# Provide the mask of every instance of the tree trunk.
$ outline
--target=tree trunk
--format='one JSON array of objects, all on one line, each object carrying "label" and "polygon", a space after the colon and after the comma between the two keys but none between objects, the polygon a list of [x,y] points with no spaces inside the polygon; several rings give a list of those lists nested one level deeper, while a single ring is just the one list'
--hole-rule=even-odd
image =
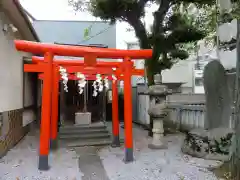
[{"label": "tree trunk", "polygon": [[[152,48],[149,42],[148,35],[147,37],[147,32],[144,25],[141,20],[137,17],[133,15],[129,15],[128,17],[128,21],[130,25],[134,28],[137,39],[138,38],[141,50],[142,49],[152,49]],[[146,64],[145,62],[146,71],[147,75],[148,85],[152,85],[154,84],[154,80],[153,76],[154,74],[150,64],[151,64],[152,58],[145,60]]]},{"label": "tree trunk", "polygon": [[[145,65],[147,72],[146,71],[147,74],[148,86],[154,85],[154,73],[150,65],[150,62],[148,63],[146,62]],[[145,61],[153,61],[152,60],[152,59],[148,59]]]}]

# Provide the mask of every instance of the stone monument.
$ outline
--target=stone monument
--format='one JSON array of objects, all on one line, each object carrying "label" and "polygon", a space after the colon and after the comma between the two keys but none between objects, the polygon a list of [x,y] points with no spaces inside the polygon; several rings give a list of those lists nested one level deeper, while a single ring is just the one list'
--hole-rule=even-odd
[{"label": "stone monument", "polygon": [[207,159],[226,161],[230,160],[232,155],[232,151],[235,134],[233,130],[229,127],[232,110],[231,105],[232,107],[230,93],[227,81],[227,77],[224,68],[220,62],[215,60],[207,64],[204,70],[204,85],[206,101],[206,106],[205,129],[194,129],[187,133],[182,147],[182,151],[187,154],[197,157]]},{"label": "stone monument", "polygon": [[75,115],[75,125],[87,125],[91,124],[91,113],[89,112],[76,112]]},{"label": "stone monument", "polygon": [[75,125],[90,125],[91,123],[91,112],[88,112],[87,109],[87,93],[88,87],[87,84],[84,88],[84,107],[82,112],[75,112]]},{"label": "stone monument", "polygon": [[232,111],[231,106],[232,106],[231,101],[230,92],[228,87],[227,76],[225,70],[223,66],[219,61],[215,60],[208,63],[205,68],[203,77],[204,79],[204,85],[206,100],[206,128],[209,129],[221,127],[229,127],[229,122]]}]

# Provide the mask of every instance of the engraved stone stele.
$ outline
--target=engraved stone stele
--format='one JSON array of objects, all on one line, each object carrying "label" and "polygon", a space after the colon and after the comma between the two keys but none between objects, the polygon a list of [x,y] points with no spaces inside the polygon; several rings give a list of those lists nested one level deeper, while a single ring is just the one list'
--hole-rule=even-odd
[{"label": "engraved stone stele", "polygon": [[230,89],[228,86],[227,77],[225,70],[222,64],[218,61],[215,60],[210,62],[205,66],[204,71],[204,85],[206,101],[206,107],[205,128],[199,129],[194,129],[186,133],[186,137],[182,146],[182,151],[187,154],[197,157],[205,159],[218,160],[223,161],[227,161],[231,159],[233,149],[234,145],[235,132],[229,127],[232,110],[231,108],[232,104]]},{"label": "engraved stone stele", "polygon": [[205,128],[209,129],[221,127],[229,127],[229,122],[232,110],[231,109],[231,99],[230,92],[228,87],[227,76],[225,70],[223,66],[219,61],[215,60],[210,62],[205,66],[204,71],[204,85],[206,101],[206,122],[205,120],[206,125]]}]

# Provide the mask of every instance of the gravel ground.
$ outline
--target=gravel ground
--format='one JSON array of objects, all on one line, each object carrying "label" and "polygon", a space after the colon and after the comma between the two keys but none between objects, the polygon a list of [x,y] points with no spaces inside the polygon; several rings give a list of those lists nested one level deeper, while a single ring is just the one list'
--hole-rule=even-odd
[{"label": "gravel ground", "polygon": [[76,153],[72,151],[62,148],[55,152],[50,154],[49,159],[49,163],[52,168],[48,171],[44,172],[38,171],[38,146],[39,138],[38,133],[34,134],[30,134],[25,137],[16,147],[9,151],[7,155],[0,160],[0,180],[81,180],[82,174],[79,170],[78,165],[78,157]]},{"label": "gravel ground", "polygon": [[212,172],[208,171],[207,167],[215,167],[221,165],[222,162],[205,160],[191,157],[192,156],[183,155],[180,148],[184,137],[182,134],[172,135],[167,136],[163,139],[168,145],[168,149],[162,150],[152,150],[148,148],[149,139],[147,139],[147,132],[135,127],[134,130],[134,150],[135,162],[126,164],[123,162],[124,152],[124,147],[118,148],[113,148],[107,147],[101,150],[99,153],[108,176],[110,180],[216,180],[218,179]]},{"label": "gravel ground", "polygon": [[[168,145],[168,149],[162,150],[152,150],[148,149],[149,140],[147,137],[147,132],[137,127],[134,127],[134,150],[135,162],[127,164],[123,163],[124,151],[124,147],[116,148],[106,147],[97,152],[101,159],[109,180],[217,180],[217,177],[206,168],[218,166],[222,163],[221,162],[215,161],[208,161],[181,154],[180,148],[183,138],[183,134],[165,136],[164,140]],[[37,170],[38,160],[38,146],[39,138],[38,133],[27,135],[22,142],[21,142],[7,154],[4,158],[0,159],[0,180],[82,180],[83,173],[79,171],[78,161],[80,153],[77,155],[75,151],[67,149],[61,148],[57,151],[51,154],[49,158],[51,169],[46,172],[41,172]],[[124,134],[121,131],[121,136]]]}]

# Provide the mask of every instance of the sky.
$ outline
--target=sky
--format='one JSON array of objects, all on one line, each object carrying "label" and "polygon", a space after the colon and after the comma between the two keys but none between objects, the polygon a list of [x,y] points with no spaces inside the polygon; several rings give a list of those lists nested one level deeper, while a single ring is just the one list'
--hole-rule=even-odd
[{"label": "sky", "polygon": [[[93,21],[97,20],[95,17],[91,16],[91,14],[87,12],[75,12],[72,7],[68,5],[68,0],[20,0],[22,6],[38,20],[86,20]],[[152,22],[152,12],[157,8],[153,6],[151,8],[147,10],[147,15],[146,13],[147,18],[147,22]]]},{"label": "sky", "polygon": [[38,20],[96,20],[96,18],[91,16],[90,14],[86,12],[76,13],[73,9],[73,8],[68,5],[68,0],[20,0],[21,3],[24,8],[30,13]]}]

